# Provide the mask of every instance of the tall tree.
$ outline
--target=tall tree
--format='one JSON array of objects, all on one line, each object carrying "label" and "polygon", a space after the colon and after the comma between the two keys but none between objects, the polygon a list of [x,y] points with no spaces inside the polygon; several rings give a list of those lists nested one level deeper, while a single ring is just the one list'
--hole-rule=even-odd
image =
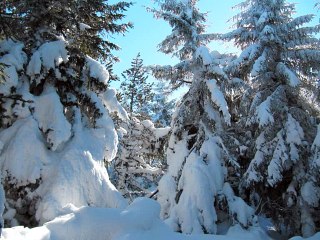
[{"label": "tall tree", "polygon": [[167,154],[168,172],[160,179],[158,199],[162,207],[161,216],[168,221],[175,230],[187,233],[216,233],[218,224],[223,222],[227,223],[238,222],[245,227],[250,225],[254,212],[242,199],[236,196],[229,180],[231,176],[236,175],[239,171],[239,166],[234,155],[233,149],[238,149],[237,141],[229,135],[227,130],[231,120],[225,95],[228,84],[228,78],[221,68],[227,64],[229,57],[215,52],[210,52],[206,45],[215,35],[205,33],[205,27],[206,15],[200,12],[196,6],[197,1],[192,0],[186,1],[155,1],[161,6],[159,10],[155,9],[151,10],[157,18],[161,18],[169,22],[172,28],[172,32],[160,45],[160,51],[177,56],[180,61],[176,66],[153,66],[153,74],[158,78],[169,80],[173,89],[177,88],[185,83],[190,84],[190,88],[178,105],[171,124],[172,128]]},{"label": "tall tree", "polygon": [[319,32],[319,26],[313,27],[302,26],[311,21],[314,15],[309,15],[293,18],[294,5],[282,0],[246,0],[237,6],[242,10],[235,17],[237,29],[221,37],[225,39],[234,41],[236,45],[242,49],[240,56],[227,67],[228,72],[234,77],[242,79],[243,90],[239,96],[239,105],[235,107],[240,118],[236,125],[237,135],[241,137],[243,148],[242,164],[245,170],[241,188],[244,197],[262,213],[272,218],[281,229],[282,233],[288,235],[301,234],[309,236],[319,229],[319,200],[320,196],[319,177],[315,172],[319,171],[319,165],[315,164],[318,154],[318,143],[315,139],[319,112],[319,94],[314,80],[319,71],[320,61],[319,40],[313,35]]},{"label": "tall tree", "polygon": [[140,56],[139,52],[136,57],[131,61],[131,67],[123,72],[122,75],[124,79],[121,84],[120,88],[121,88],[122,101],[127,108],[130,115],[136,114],[140,119],[146,119],[150,117],[148,113],[149,104],[153,97],[152,88],[152,84],[147,82],[148,77],[147,75],[147,71],[143,65],[143,61]]},{"label": "tall tree", "polygon": [[113,60],[110,50],[118,47],[106,38],[109,34],[125,32],[132,24],[118,24],[117,21],[123,18],[124,11],[131,5],[124,1],[111,5],[101,0],[58,0],[29,0],[7,0],[5,9],[12,32],[7,39],[0,42],[0,62],[5,63],[5,84],[0,86],[0,93],[13,93],[22,97],[18,99],[6,99],[1,105],[8,112],[8,116],[3,123],[0,135],[1,146],[0,161],[3,183],[5,189],[7,210],[16,214],[7,214],[6,224],[11,225],[20,224],[31,226],[40,224],[52,219],[65,211],[63,207],[70,203],[76,206],[90,205],[116,207],[126,205],[125,201],[110,182],[106,170],[103,166],[103,161],[111,161],[115,156],[117,149],[117,134],[109,114],[114,111],[123,111],[116,103],[116,96],[112,90],[107,89],[109,73],[98,60]]}]

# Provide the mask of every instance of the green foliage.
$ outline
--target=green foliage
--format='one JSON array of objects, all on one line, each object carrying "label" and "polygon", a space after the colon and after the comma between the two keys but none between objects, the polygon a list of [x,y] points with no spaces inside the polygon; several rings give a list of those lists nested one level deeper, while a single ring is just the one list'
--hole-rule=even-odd
[{"label": "green foliage", "polygon": [[118,24],[117,21],[122,19],[125,15],[123,14],[132,3],[122,1],[112,5],[108,4],[107,1],[99,0],[33,0],[7,0],[7,12],[12,16],[11,20],[15,35],[16,38],[29,43],[26,47],[30,50],[36,46],[39,40],[53,40],[58,36],[62,36],[71,43],[69,47],[74,47],[80,49],[82,53],[89,55],[95,59],[109,60],[113,60],[114,56],[111,54],[111,50],[116,50],[120,48],[114,43],[108,40],[109,34],[124,34],[128,29],[132,27],[132,23],[126,23]]}]

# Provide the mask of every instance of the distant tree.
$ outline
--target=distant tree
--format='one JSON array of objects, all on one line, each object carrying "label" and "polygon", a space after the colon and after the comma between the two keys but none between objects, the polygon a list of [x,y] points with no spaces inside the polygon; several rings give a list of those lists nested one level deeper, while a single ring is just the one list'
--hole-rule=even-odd
[{"label": "distant tree", "polygon": [[319,94],[315,80],[318,74],[320,66],[319,60],[320,56],[319,41],[314,34],[319,32],[319,26],[313,27],[302,26],[311,21],[314,15],[309,15],[293,18],[294,5],[283,0],[246,0],[239,4],[240,13],[234,17],[236,29],[222,36],[223,39],[233,41],[242,51],[239,57],[226,67],[226,71],[238,81],[242,88],[234,103],[238,119],[234,128],[242,146],[241,165],[245,170],[240,189],[244,197],[261,213],[272,218],[284,235],[291,235],[302,234],[306,237],[319,230],[320,223],[319,214],[320,187],[319,182],[318,146],[316,135],[320,109]]},{"label": "distant tree", "polygon": [[[15,213],[5,215],[7,226],[20,224],[27,226],[34,226],[52,219],[61,214],[65,205],[69,203],[79,206],[89,205],[119,207],[126,204],[121,195],[110,182],[103,161],[110,161],[115,157],[117,149],[117,134],[110,113],[122,110],[117,104],[115,93],[107,87],[110,74],[99,61],[113,61],[114,57],[109,51],[119,48],[107,38],[109,34],[126,32],[132,25],[116,23],[124,17],[123,13],[132,4],[125,2],[110,4],[101,0],[42,0],[7,0],[5,10],[10,17],[6,18],[10,31],[7,38],[0,42],[0,62],[4,64],[5,82],[0,85],[1,107],[6,110],[6,118],[1,119],[0,140],[1,144],[0,161],[2,180],[5,191],[7,211]],[[11,94],[10,98],[2,97]]]},{"label": "distant tree", "polygon": [[217,52],[210,52],[206,45],[215,35],[205,33],[205,26],[206,16],[197,9],[196,5],[197,1],[156,1],[161,9],[151,9],[155,16],[169,22],[173,32],[168,36],[159,45],[162,52],[176,56],[180,62],[173,66],[152,66],[154,77],[169,81],[172,89],[176,89],[186,83],[191,87],[179,102],[171,123],[172,131],[169,141],[167,156],[168,170],[159,182],[157,198],[161,205],[161,217],[167,220],[174,229],[186,233],[217,233],[217,225],[223,222],[227,224],[238,222],[246,228],[251,224],[254,212],[243,200],[235,195],[237,190],[229,179],[233,176],[239,175],[240,167],[235,156],[235,149],[239,148],[235,137],[227,133],[231,123],[226,94],[229,82],[227,76],[222,69],[230,60],[230,56],[222,55]]},{"label": "distant tree", "polygon": [[175,99],[169,100],[168,97],[171,91],[167,85],[163,82],[159,81],[155,86],[153,90],[154,91],[154,95],[152,101],[150,105],[151,117],[152,121],[154,122],[156,126],[161,127],[170,126],[170,125],[172,118],[176,100]]},{"label": "distant tree", "polygon": [[149,111],[149,104],[153,97],[152,86],[153,84],[147,82],[148,77],[147,75],[147,71],[143,65],[143,61],[140,56],[139,52],[136,57],[132,60],[131,64],[131,68],[125,70],[122,74],[123,80],[120,87],[121,89],[121,96],[122,102],[126,108],[130,116],[136,115],[139,119],[146,119],[150,118],[148,111]]}]

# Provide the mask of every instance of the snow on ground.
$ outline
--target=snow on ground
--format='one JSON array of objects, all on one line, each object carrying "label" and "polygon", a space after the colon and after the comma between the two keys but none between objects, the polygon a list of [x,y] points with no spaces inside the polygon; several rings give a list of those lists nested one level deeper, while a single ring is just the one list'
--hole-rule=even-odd
[{"label": "snow on ground", "polygon": [[[257,227],[253,227],[248,230],[244,230],[238,225],[231,227],[226,235],[187,235],[174,232],[160,220],[159,216],[160,210],[160,206],[156,201],[146,198],[138,198],[124,210],[104,208],[83,207],[79,208],[69,205],[66,209],[67,214],[57,218],[39,227],[31,229],[20,227],[22,226],[7,229],[3,229],[1,240],[62,240],[66,239],[71,240],[148,240],[164,240],[229,240],[233,239],[242,240],[265,240],[270,239],[262,229]],[[320,238],[320,233],[319,233],[308,240],[315,240]],[[291,240],[300,240],[300,237],[296,237]]]},{"label": "snow on ground", "polygon": [[21,227],[17,227],[3,230],[2,240],[58,240],[62,239],[77,240],[122,240],[137,239],[141,240],[148,239],[170,239],[174,240],[185,239],[195,240],[208,239],[228,239],[228,237],[236,236],[240,239],[268,239],[262,232],[257,229],[253,229],[249,232],[244,231],[237,227],[231,229],[230,234],[226,236],[194,235],[190,236],[172,232],[159,218],[160,208],[159,204],[153,200],[145,198],[139,198],[124,210],[103,208],[94,208],[86,207],[78,208],[69,206],[71,213],[65,215],[57,218],[41,227],[30,229]]}]

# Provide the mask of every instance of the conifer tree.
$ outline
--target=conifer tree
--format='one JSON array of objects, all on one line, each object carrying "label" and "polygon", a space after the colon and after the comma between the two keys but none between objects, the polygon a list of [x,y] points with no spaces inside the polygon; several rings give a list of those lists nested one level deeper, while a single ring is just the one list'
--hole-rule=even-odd
[{"label": "conifer tree", "polygon": [[260,212],[273,219],[284,235],[302,234],[308,237],[319,229],[319,184],[317,171],[319,171],[318,158],[318,143],[315,139],[319,112],[319,96],[316,88],[315,79],[319,71],[320,61],[319,40],[313,35],[319,32],[319,26],[313,27],[302,26],[311,21],[314,15],[309,15],[293,18],[294,5],[282,0],[246,0],[238,5],[240,13],[234,17],[236,24],[235,30],[222,36],[223,39],[232,40],[242,51],[239,57],[226,68],[230,75],[237,79],[243,85],[238,98],[238,106],[235,106],[239,121],[235,125],[236,135],[240,136],[243,152],[241,159],[242,166],[245,170],[243,179],[240,187],[244,197]]},{"label": "conifer tree", "polygon": [[123,72],[122,75],[124,79],[121,84],[121,94],[122,102],[127,109],[130,116],[132,116],[135,114],[141,119],[146,119],[150,118],[148,111],[149,104],[153,97],[152,88],[152,84],[147,82],[148,77],[147,75],[147,71],[143,65],[143,61],[140,56],[139,52],[136,57],[131,61],[131,67]]},{"label": "conifer tree", "polygon": [[159,183],[158,201],[161,205],[161,216],[177,231],[181,231],[185,233],[217,233],[217,224],[222,223],[239,222],[242,226],[247,227],[251,224],[254,211],[240,198],[235,195],[232,184],[228,182],[231,176],[239,173],[239,165],[236,160],[233,150],[238,148],[236,139],[228,135],[227,128],[232,123],[225,95],[228,87],[228,78],[221,68],[228,63],[230,56],[221,55],[217,52],[210,52],[206,45],[215,35],[205,33],[205,26],[206,14],[200,13],[196,5],[197,1],[192,0],[186,1],[167,1],[158,1],[160,8],[151,10],[157,18],[161,18],[169,22],[173,32],[160,43],[160,51],[177,56],[180,62],[174,66],[154,66],[152,70],[156,78],[164,79],[170,81],[172,88],[177,88],[185,83],[190,84],[190,89],[181,100],[173,116],[172,127],[167,154],[168,170]]},{"label": "conifer tree", "polygon": [[170,92],[169,86],[164,83],[166,82],[160,81],[155,86],[153,90],[154,92],[153,100],[152,100],[150,108],[151,113],[150,113],[152,121],[154,122],[156,126],[161,127],[171,126],[170,125],[175,105],[175,99],[169,100],[168,97],[171,91]]},{"label": "conifer tree", "polygon": [[76,206],[90,205],[116,207],[124,206],[126,202],[110,182],[102,161],[111,161],[115,156],[117,149],[117,134],[109,113],[116,111],[124,111],[117,105],[114,91],[107,89],[109,73],[98,60],[113,61],[114,57],[109,51],[119,48],[106,38],[109,34],[125,32],[132,24],[120,24],[116,22],[124,17],[123,13],[131,4],[126,2],[121,2],[111,5],[101,0],[67,0],[29,0],[8,0],[5,11],[12,17],[8,18],[11,31],[8,39],[1,41],[1,53],[0,62],[5,63],[5,83],[0,88],[2,94],[15,94],[22,98],[5,100],[2,105],[8,113],[0,133],[1,148],[0,162],[6,197],[6,209],[17,214],[5,219],[8,226],[19,224],[30,226],[41,224],[61,214],[65,205],[71,203]]}]

